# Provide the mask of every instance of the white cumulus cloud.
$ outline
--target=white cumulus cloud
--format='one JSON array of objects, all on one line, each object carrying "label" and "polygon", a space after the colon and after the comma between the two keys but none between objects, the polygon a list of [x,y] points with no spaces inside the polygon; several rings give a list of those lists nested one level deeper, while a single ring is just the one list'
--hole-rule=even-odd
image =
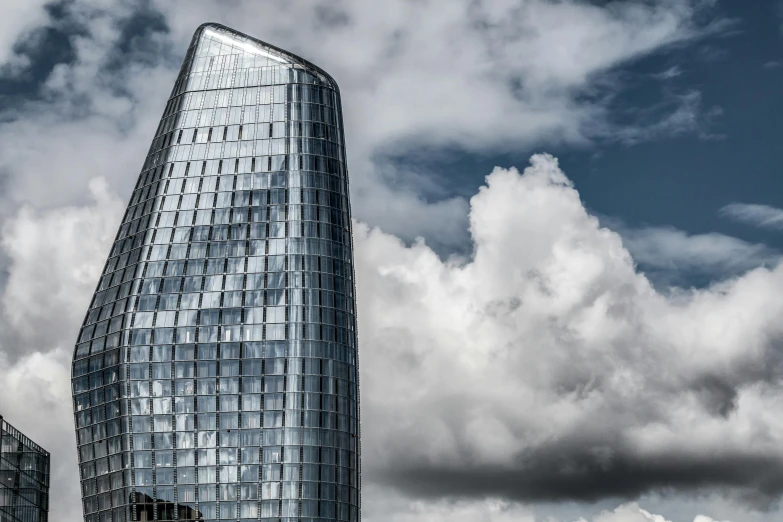
[{"label": "white cumulus cloud", "polygon": [[92,201],[87,206],[58,208],[46,211],[37,211],[27,206],[22,207],[15,216],[5,222],[0,233],[0,244],[9,259],[9,271],[0,302],[2,309],[2,320],[7,326],[0,336],[5,351],[18,352],[14,345],[45,347],[60,346],[65,347],[74,340],[76,326],[80,325],[106,258],[125,205],[115,195],[109,192],[105,180],[96,177],[88,186]]},{"label": "white cumulus cloud", "polygon": [[513,169],[497,169],[487,177],[487,184],[471,201],[471,232],[475,248],[471,259],[442,261],[422,241],[407,248],[398,238],[360,224],[355,228],[362,356],[365,475],[418,496],[460,495],[467,496],[498,495],[521,500],[579,498],[637,494],[663,487],[758,489],[775,488],[782,471],[783,424],[774,413],[783,396],[778,386],[780,358],[783,268],[760,268],[705,289],[660,295],[636,269],[619,235],[603,227],[585,211],[577,193],[551,156],[539,155],[522,174]]}]

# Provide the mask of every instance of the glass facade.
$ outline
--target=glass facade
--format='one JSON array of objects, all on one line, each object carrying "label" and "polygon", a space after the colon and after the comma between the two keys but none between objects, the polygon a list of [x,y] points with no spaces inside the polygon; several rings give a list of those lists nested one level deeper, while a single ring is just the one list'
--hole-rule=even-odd
[{"label": "glass facade", "polygon": [[94,522],[198,520],[355,521],[360,519],[360,452],[358,371],[350,210],[339,87],[327,73],[301,58],[217,24],[207,24],[197,29],[161,120],[81,330],[73,359],[72,384],[85,521]]},{"label": "glass facade", "polygon": [[0,522],[48,522],[48,510],[50,454],[8,423],[0,415]]}]

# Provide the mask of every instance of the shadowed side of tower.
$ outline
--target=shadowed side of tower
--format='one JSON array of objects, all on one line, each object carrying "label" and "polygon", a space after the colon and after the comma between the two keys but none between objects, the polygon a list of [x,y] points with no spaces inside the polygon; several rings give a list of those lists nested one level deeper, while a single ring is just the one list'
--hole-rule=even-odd
[{"label": "shadowed side of tower", "polygon": [[321,69],[292,54],[217,24],[204,24],[196,32],[159,125],[83,325],[74,354],[72,381],[85,521],[118,522],[157,520],[334,520],[360,520],[360,452],[358,370],[350,212],[340,95],[335,81]]}]

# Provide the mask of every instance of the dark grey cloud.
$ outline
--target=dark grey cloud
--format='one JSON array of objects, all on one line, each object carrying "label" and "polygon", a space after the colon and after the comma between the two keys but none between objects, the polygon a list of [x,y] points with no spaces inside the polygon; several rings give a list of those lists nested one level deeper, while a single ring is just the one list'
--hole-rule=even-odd
[{"label": "dark grey cloud", "polygon": [[[674,492],[699,495],[717,491],[762,510],[775,508],[783,491],[783,456],[773,448],[755,446],[756,437],[777,439],[780,435],[771,425],[765,425],[769,432],[749,434],[744,445],[701,448],[697,433],[683,448],[682,441],[649,451],[625,431],[654,430],[656,425],[670,428],[672,412],[667,410],[680,396],[693,396],[690,414],[715,421],[719,432],[738,422],[739,392],[749,387],[768,386],[777,397],[781,371],[781,338],[769,342],[766,359],[733,370],[728,376],[705,374],[676,384],[644,379],[637,384],[650,387],[629,403],[610,386],[613,370],[600,371],[577,355],[563,366],[549,384],[559,399],[577,404],[598,399],[607,409],[566,431],[552,433],[546,440],[524,443],[527,426],[518,426],[512,395],[508,397],[504,418],[493,405],[479,401],[472,402],[469,396],[447,397],[440,402],[428,405],[426,413],[444,420],[456,439],[465,438],[471,413],[460,409],[488,408],[505,427],[516,425],[521,451],[506,453],[502,460],[487,464],[475,446],[465,442],[452,458],[429,460],[425,452],[415,450],[422,444],[429,446],[427,431],[413,429],[400,433],[404,438],[394,440],[393,447],[376,450],[389,452],[383,467],[369,466],[368,475],[370,480],[417,498],[502,498],[524,503],[574,501],[592,502],[608,498],[633,499],[645,494]],[[412,371],[422,364],[421,357],[403,351],[399,371]],[[682,361],[668,360],[671,367],[645,367],[648,372],[681,371]],[[552,403],[540,404],[543,414]],[[639,338],[638,342],[644,346],[652,340]]]},{"label": "dark grey cloud", "polygon": [[689,453],[667,455],[661,458],[645,459],[632,455],[628,448],[599,441],[576,438],[561,445],[556,444],[534,455],[510,456],[508,466],[482,466],[451,469],[421,465],[389,470],[384,475],[371,477],[379,483],[397,489],[414,498],[473,498],[499,497],[521,502],[595,501],[608,498],[633,499],[651,492],[687,494],[703,494],[706,488],[715,491],[725,490],[729,494],[765,509],[775,506],[783,488],[783,461],[769,458],[767,454],[744,455],[697,456]]}]

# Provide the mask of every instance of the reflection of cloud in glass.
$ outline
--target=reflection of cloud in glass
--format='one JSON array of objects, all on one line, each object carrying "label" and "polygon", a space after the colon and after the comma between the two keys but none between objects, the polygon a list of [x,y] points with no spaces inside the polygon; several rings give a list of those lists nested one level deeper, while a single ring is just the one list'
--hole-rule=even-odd
[{"label": "reflection of cloud in glass", "polygon": [[358,379],[350,208],[339,90],[328,74],[300,58],[218,25],[207,24],[197,30],[162,118],[82,328],[74,355],[72,382],[77,413],[76,424],[86,522],[172,519],[183,504],[192,510],[178,515],[228,520],[268,517],[353,521],[359,519]]},{"label": "reflection of cloud in glass", "polygon": [[200,511],[196,510],[193,506],[185,504],[175,504],[174,501],[157,498],[157,505],[155,506],[156,501],[155,497],[142,493],[138,492],[129,496],[130,504],[135,505],[137,514],[137,520],[140,522],[145,522],[154,520],[154,509],[157,508],[158,520],[174,520],[176,515],[178,520],[191,521],[200,521],[204,519]]}]

